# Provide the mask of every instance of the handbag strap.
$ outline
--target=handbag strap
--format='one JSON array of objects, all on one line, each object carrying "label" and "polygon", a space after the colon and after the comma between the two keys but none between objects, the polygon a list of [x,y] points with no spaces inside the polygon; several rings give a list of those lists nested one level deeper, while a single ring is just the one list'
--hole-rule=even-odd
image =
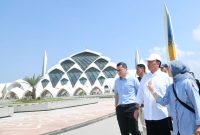
[{"label": "handbag strap", "polygon": [[195,113],[195,110],[191,107],[179,99],[175,90],[175,87],[173,83],[173,92],[177,100],[186,108],[192,112]]}]

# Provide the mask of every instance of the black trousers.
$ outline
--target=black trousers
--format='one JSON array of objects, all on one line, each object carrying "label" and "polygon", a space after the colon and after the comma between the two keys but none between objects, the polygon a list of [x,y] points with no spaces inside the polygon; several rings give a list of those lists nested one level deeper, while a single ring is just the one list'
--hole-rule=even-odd
[{"label": "black trousers", "polygon": [[170,118],[169,117],[164,119],[158,120],[145,120],[147,131],[147,135],[171,135],[170,131],[169,120]]},{"label": "black trousers", "polygon": [[133,106],[136,104],[129,104],[127,105],[118,105],[116,108],[116,113],[119,126],[121,133],[121,135],[129,135],[130,132],[133,135],[141,135],[139,130],[138,127],[138,122],[133,116],[134,110],[132,109],[131,110],[130,112],[130,108],[133,108]]}]

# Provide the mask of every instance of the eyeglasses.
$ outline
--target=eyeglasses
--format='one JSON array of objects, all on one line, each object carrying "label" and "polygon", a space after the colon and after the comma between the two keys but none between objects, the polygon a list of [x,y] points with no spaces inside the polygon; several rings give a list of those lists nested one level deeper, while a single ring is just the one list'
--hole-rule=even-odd
[{"label": "eyeglasses", "polygon": [[122,68],[120,69],[115,70],[118,72],[120,72],[124,70],[126,69]]}]

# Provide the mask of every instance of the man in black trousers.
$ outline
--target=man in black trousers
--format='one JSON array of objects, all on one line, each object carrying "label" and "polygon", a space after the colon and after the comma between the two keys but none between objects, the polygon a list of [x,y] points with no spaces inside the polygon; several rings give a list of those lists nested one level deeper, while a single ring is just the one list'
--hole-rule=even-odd
[{"label": "man in black trousers", "polygon": [[117,72],[119,76],[120,77],[116,79],[115,84],[114,90],[115,96],[115,101],[116,113],[118,122],[120,129],[122,135],[129,135],[130,132],[133,135],[141,135],[138,128],[138,121],[134,116],[134,114],[135,110],[139,109],[136,104],[135,101],[136,96],[138,88],[139,88],[139,82],[137,78],[130,75],[128,77],[127,66],[124,62],[121,62],[117,64]]}]

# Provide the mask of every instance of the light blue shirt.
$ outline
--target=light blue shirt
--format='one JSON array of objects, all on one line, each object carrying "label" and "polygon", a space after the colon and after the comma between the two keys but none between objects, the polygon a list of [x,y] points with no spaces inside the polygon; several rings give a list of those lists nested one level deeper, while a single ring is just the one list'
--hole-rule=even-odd
[{"label": "light blue shirt", "polygon": [[136,77],[128,76],[125,78],[120,78],[120,77],[115,80],[115,84],[114,89],[115,94],[118,95],[119,99],[118,101],[118,105],[125,104],[135,103],[135,100],[139,86],[139,82],[137,78]]},{"label": "light blue shirt", "polygon": [[165,105],[169,104],[170,112],[171,115],[173,119],[173,129],[174,135],[177,135],[178,132],[178,130],[181,135],[192,135],[196,129],[198,124],[199,126],[200,124],[200,97],[198,93],[198,89],[197,86],[193,80],[189,79],[182,79],[178,81],[177,81],[175,85],[175,87],[177,95],[181,101],[182,100],[185,103],[195,109],[195,115],[194,113],[190,111],[181,104],[180,103],[176,98],[173,92],[173,88],[171,84],[167,89],[167,91],[164,97],[158,96],[156,100],[159,103],[163,105]]}]

